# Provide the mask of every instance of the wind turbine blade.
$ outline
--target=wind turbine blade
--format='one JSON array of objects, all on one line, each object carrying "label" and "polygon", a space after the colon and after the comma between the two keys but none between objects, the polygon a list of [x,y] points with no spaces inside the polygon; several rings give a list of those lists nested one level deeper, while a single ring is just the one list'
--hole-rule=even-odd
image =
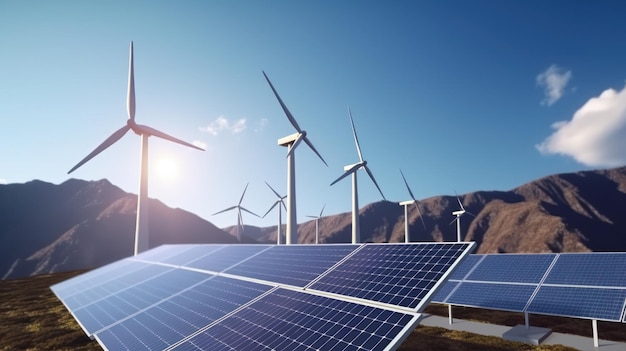
[{"label": "wind turbine blade", "polygon": [[303,138],[303,134],[301,133],[300,132],[292,145],[289,149],[287,156],[288,157],[293,153]]},{"label": "wind turbine blade", "polygon": [[263,218],[273,210],[277,204],[278,204],[282,201],[276,201],[270,208],[261,218]]},{"label": "wind turbine blade", "polygon": [[465,211],[465,209],[461,201],[460,200],[458,193],[454,190],[456,197],[458,203],[459,203],[461,210]]},{"label": "wind turbine blade", "polygon": [[204,151],[204,149],[176,138],[167,134],[150,127],[143,125],[136,125],[137,130],[141,133],[143,133],[163,139],[176,143],[192,148]]},{"label": "wind turbine blade", "polygon": [[237,206],[232,206],[230,207],[220,211],[213,214],[211,215],[215,215],[229,211],[233,209],[237,208]]},{"label": "wind turbine blade", "polygon": [[286,206],[283,200],[287,197],[285,196],[283,197],[282,197],[280,201],[284,209],[287,210]]},{"label": "wind turbine blade", "polygon": [[414,201],[417,201],[414,196],[406,180],[404,175],[403,174],[402,170],[400,169],[401,174],[407,189],[411,197]]},{"label": "wind turbine blade", "polygon": [[415,201],[414,204],[418,212],[418,214],[423,225],[424,230],[426,230],[425,223],[422,216],[421,212],[419,208],[418,202],[417,200],[413,200]]},{"label": "wind turbine blade", "polygon": [[350,108],[348,107],[351,124],[355,142],[360,161],[363,162],[363,159],[359,143],[353,120]]},{"label": "wind turbine blade", "polygon": [[278,193],[278,192],[273,189],[266,181],[265,183],[278,198],[282,198],[281,197]]},{"label": "wind turbine blade", "polygon": [[326,204],[324,204],[321,211],[320,212],[319,218],[320,217],[321,218]]},{"label": "wind turbine blade", "polygon": [[262,72],[266,80],[270,86],[273,92],[282,108],[290,122],[298,132],[302,132],[301,128],[300,128],[295,119],[286,106],[275,89],[273,85],[263,70]]},{"label": "wind turbine blade", "polygon": [[458,217],[456,217],[448,224],[451,225],[460,218]]},{"label": "wind turbine blade", "polygon": [[320,217],[308,215],[305,217],[317,219]]},{"label": "wind turbine blade", "polygon": [[347,171],[346,171],[338,178],[330,184],[331,186],[338,182],[352,173],[353,173],[361,166],[359,162],[358,164],[357,164]]},{"label": "wind turbine blade", "polygon": [[244,211],[255,216],[260,218],[260,216],[255,213],[250,211],[243,207],[239,206],[239,209]]},{"label": "wind turbine blade", "polygon": [[241,205],[243,199],[246,191],[249,184],[250,183],[247,183],[241,196],[240,201],[239,199],[238,205]]},{"label": "wind turbine blade", "polygon": [[94,150],[84,158],[77,164],[71,169],[68,172],[68,174],[72,173],[75,170],[104,150],[116,142],[130,130],[130,126],[126,125],[115,132],[110,136]]},{"label": "wind turbine blade", "polygon": [[384,200],[386,200],[386,199],[380,188],[375,179],[373,176],[373,175],[369,168],[368,168],[366,164],[364,167],[369,176],[379,191]]},{"label": "wind turbine blade", "polygon": [[328,165],[321,155],[320,154],[315,148],[308,138],[305,135],[303,138],[305,142],[315,153],[322,161],[328,168]]},{"label": "wind turbine blade", "polygon": [[129,70],[128,84],[127,101],[127,105],[128,119],[134,122],[135,114],[135,98],[134,75],[133,52],[133,43],[131,40],[130,47]]}]

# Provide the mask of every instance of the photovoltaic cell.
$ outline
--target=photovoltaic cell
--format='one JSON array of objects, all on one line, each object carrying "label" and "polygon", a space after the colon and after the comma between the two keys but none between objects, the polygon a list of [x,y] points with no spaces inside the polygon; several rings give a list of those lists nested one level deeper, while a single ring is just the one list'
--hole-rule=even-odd
[{"label": "photovoltaic cell", "polygon": [[614,289],[560,286],[541,286],[537,294],[526,311],[533,313],[555,315],[569,317],[584,318],[619,322],[622,318],[622,313],[626,299],[626,289]]},{"label": "photovoltaic cell", "polygon": [[474,267],[486,255],[468,255],[458,266],[451,274],[449,278],[451,280],[463,280],[466,276]]},{"label": "photovoltaic cell", "polygon": [[485,255],[484,259],[478,265],[466,279],[477,281],[510,282],[523,283],[539,283],[550,265],[556,256],[555,254],[497,254],[493,255]]},{"label": "photovoltaic cell", "polygon": [[572,253],[570,254],[560,254],[554,266],[545,281],[546,284],[579,285],[615,287],[626,287],[626,253],[582,253],[576,254]]},{"label": "photovoltaic cell", "polygon": [[214,251],[191,262],[186,264],[185,266],[193,268],[205,270],[213,272],[221,272],[226,269],[253,256],[258,253],[271,247],[268,245],[230,245]]},{"label": "photovoltaic cell", "polygon": [[220,245],[193,245],[187,249],[175,255],[171,256],[159,261],[163,263],[177,265],[184,265],[200,258],[224,247]]},{"label": "photovoltaic cell", "polygon": [[536,285],[501,284],[493,283],[481,283],[463,282],[445,301],[445,303],[456,305],[504,310],[520,312],[525,310],[524,309],[536,288]]},{"label": "photovoltaic cell", "polygon": [[434,296],[433,295],[432,301],[438,303],[445,303],[449,294],[453,291],[454,288],[460,283],[456,281],[452,281],[448,280],[439,288]]},{"label": "photovoltaic cell", "polygon": [[247,260],[225,271],[226,273],[300,287],[304,287],[342,259],[359,247],[358,245],[295,245],[290,246],[274,246]]},{"label": "photovoltaic cell", "polygon": [[270,286],[239,280],[215,276],[138,314],[96,334],[97,340],[109,350],[162,350],[178,342],[266,292],[270,290]]},{"label": "photovoltaic cell", "polygon": [[417,316],[320,296],[284,289],[274,291],[178,346],[172,350],[297,350],[381,350],[410,325],[417,323]]},{"label": "photovoltaic cell", "polygon": [[123,290],[87,305],[74,311],[75,316],[80,320],[83,327],[88,334],[92,334],[99,330],[143,309],[161,301],[191,286],[209,278],[206,274],[180,269],[175,269],[155,276],[140,283],[131,286]]},{"label": "photovoltaic cell", "polygon": [[439,243],[430,243],[421,245],[405,244],[394,244],[390,245],[370,244],[366,245],[311,286],[312,289],[415,309],[456,261],[470,247],[468,243],[449,244]]}]

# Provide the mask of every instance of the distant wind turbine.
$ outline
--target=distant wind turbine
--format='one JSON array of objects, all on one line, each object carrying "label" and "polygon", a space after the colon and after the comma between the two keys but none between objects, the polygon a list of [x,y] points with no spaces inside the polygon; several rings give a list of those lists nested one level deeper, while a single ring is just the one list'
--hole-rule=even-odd
[{"label": "distant wind turbine", "polygon": [[278,198],[270,208],[263,216],[263,218],[270,212],[278,205],[278,216],[277,239],[277,245],[280,245],[280,241],[282,228],[282,209],[280,205],[281,204],[286,210],[286,204],[285,206],[284,200],[286,197],[286,195],[284,196],[279,195],[267,182],[265,182],[266,184]]},{"label": "distant wind turbine", "polygon": [[134,253],[135,255],[148,249],[149,245],[148,210],[148,137],[154,136],[189,147],[203,151],[203,149],[147,126],[136,124],[135,119],[135,97],[134,76],[133,53],[133,43],[131,40],[130,47],[129,72],[128,84],[127,105],[128,118],[126,125],[115,132],[76,165],[68,171],[68,175],[122,138],[130,129],[136,134],[141,136],[141,143],[140,178],[138,198]]},{"label": "distant wind turbine", "polygon": [[260,217],[258,215],[244,208],[241,204],[245,195],[248,185],[247,183],[237,205],[232,206],[220,211],[213,214],[215,215],[229,211],[237,208],[237,219],[236,236],[239,242],[241,242],[241,236],[244,230],[243,223],[242,214],[241,212],[242,210],[251,214],[255,216]]},{"label": "distant wind turbine", "polygon": [[315,220],[316,226],[316,231],[315,244],[318,244],[319,242],[319,221],[322,217],[323,212],[325,207],[325,203],[320,212],[319,216],[310,216],[312,215],[307,216],[307,217],[316,219]]},{"label": "distant wind turbine", "polygon": [[461,242],[461,223],[460,218],[466,213],[471,215],[475,218],[475,215],[465,209],[458,195],[455,190],[456,199],[460,207],[460,209],[451,213],[456,217],[450,224],[454,223],[456,220],[457,234],[457,242]]},{"label": "distant wind turbine", "polygon": [[418,204],[419,203],[415,198],[401,170],[400,171],[403,179],[407,189],[412,199],[413,200],[404,201],[399,203],[400,206],[404,206],[405,224],[405,241],[406,243],[410,242],[409,234],[408,211],[408,206],[414,204],[424,228],[426,230],[425,224]]},{"label": "distant wind turbine", "polygon": [[358,200],[357,177],[357,171],[363,168],[367,173],[380,193],[382,197],[386,200],[371,171],[367,166],[367,161],[363,160],[363,159],[356,132],[350,108],[348,108],[349,115],[357,151],[360,161],[350,165],[344,166],[344,174],[342,175],[330,184],[331,186],[352,173],[352,243],[360,243],[359,213]]},{"label": "distant wind turbine", "polygon": [[302,130],[280,97],[264,71],[263,72],[264,76],[282,108],[288,119],[297,132],[291,135],[278,139],[278,145],[288,147],[287,157],[288,161],[287,181],[287,216],[286,239],[286,244],[288,245],[297,243],[297,228],[295,178],[295,149],[302,140],[310,147],[326,166],[328,166],[326,162],[313,145],[308,138],[306,131]]}]

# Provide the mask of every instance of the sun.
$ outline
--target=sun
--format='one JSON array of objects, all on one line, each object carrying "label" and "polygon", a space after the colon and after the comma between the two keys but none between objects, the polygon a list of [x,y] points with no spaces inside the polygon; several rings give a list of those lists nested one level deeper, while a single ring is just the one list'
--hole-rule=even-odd
[{"label": "sun", "polygon": [[156,169],[156,174],[159,179],[166,180],[172,180],[177,178],[179,173],[178,163],[174,158],[170,157],[162,157],[157,160]]}]

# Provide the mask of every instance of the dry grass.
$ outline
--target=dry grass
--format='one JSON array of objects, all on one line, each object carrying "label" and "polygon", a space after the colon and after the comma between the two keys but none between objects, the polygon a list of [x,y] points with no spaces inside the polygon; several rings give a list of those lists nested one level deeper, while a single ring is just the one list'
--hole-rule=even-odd
[{"label": "dry grass", "polygon": [[[69,278],[82,272],[71,272],[49,275],[43,275],[27,279],[0,281],[0,351],[17,350],[76,350],[80,351],[101,350],[98,344],[87,337],[68,311],[50,290],[49,286]],[[404,341],[399,350],[455,350],[478,351],[531,350],[560,351],[573,350],[562,346],[533,346],[527,344],[507,341],[500,338],[448,330],[443,328],[420,326]],[[455,308],[454,313],[457,318],[491,321],[498,324],[513,325],[523,323],[523,317],[516,314],[471,309]],[[591,332],[590,322],[562,318],[557,321],[538,316],[531,319],[533,325],[540,325],[544,322],[557,331],[586,335]],[[615,323],[600,324],[600,337],[612,340],[626,340],[625,328],[620,324],[622,330],[610,325]],[[430,305],[427,312],[432,314],[447,315],[446,306]]]}]

